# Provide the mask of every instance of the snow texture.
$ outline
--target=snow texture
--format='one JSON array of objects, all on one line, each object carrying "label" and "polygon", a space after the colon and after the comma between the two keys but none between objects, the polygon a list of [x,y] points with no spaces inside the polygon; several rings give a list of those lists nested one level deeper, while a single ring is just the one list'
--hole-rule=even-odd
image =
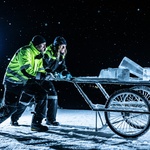
[{"label": "snow texture", "polygon": [[[49,126],[49,130],[46,132],[35,132],[30,130],[31,119],[32,117],[31,112],[31,108],[27,108],[23,115],[19,121],[20,126],[16,127],[10,125],[10,118],[1,124],[0,125],[0,149],[11,150],[38,150],[36,149],[43,150],[57,150],[61,149],[69,150],[73,149],[80,150],[119,150],[150,150],[150,141],[149,143],[150,136],[149,131],[145,134],[137,139],[133,140],[125,139],[119,136],[112,132],[108,126],[105,128],[100,128],[103,126],[98,118],[97,131],[96,130],[96,116],[94,111],[90,110],[82,110],[62,109],[58,109],[57,120],[62,124],[56,127],[54,126]],[[101,112],[103,120],[105,121],[104,117],[103,112]],[[43,119],[43,125],[45,122]]]}]

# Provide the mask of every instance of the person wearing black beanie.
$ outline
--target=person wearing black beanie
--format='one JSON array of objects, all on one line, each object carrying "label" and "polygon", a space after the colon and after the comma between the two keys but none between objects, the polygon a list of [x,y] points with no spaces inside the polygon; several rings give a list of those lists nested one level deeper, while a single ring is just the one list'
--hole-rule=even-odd
[{"label": "person wearing black beanie", "polygon": [[[70,72],[69,73],[66,63],[67,45],[67,43],[64,37],[60,36],[56,36],[53,42],[53,43],[48,46],[44,54],[43,65],[47,72],[47,73],[51,73],[57,78],[69,80],[73,77],[72,76]],[[60,123],[56,121],[57,115],[57,113],[58,95],[54,85],[50,80],[49,83],[50,85],[51,83],[51,90],[48,94],[47,107],[46,119],[46,123],[47,125],[51,125],[58,126],[59,124]]]},{"label": "person wearing black beanie", "polygon": [[42,53],[38,56],[36,57],[42,57],[42,55],[46,49],[46,40],[43,36],[39,35],[35,35],[32,39],[31,41],[35,48],[41,52]]},{"label": "person wearing black beanie", "polygon": [[47,126],[42,125],[42,121],[45,117],[45,112],[47,93],[38,83],[38,81],[36,81],[36,76],[37,76],[39,72],[45,74],[47,73],[43,67],[43,57],[36,57],[38,56],[46,50],[46,42],[45,38],[40,35],[35,35],[32,39],[29,44],[22,47],[18,49],[10,61],[5,72],[3,81],[4,89],[5,89],[3,99],[4,103],[3,107],[0,108],[0,123],[1,123],[11,116],[17,110],[17,106],[23,105],[20,103],[20,99],[23,93],[25,93],[34,97],[35,97],[35,108],[31,124],[31,130],[33,131],[44,132],[48,130]]}]

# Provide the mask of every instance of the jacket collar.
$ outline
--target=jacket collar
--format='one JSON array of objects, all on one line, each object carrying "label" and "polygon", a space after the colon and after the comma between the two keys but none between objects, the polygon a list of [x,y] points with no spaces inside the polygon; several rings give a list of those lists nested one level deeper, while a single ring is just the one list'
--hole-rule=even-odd
[{"label": "jacket collar", "polygon": [[33,50],[40,54],[40,51],[34,46],[32,42],[30,42],[29,45],[31,48]]}]

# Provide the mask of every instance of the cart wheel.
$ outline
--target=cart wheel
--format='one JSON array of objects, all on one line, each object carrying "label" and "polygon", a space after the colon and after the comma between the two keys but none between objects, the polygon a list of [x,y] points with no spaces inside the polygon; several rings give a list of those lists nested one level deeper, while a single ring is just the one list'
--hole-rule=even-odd
[{"label": "cart wheel", "polygon": [[[125,138],[136,138],[146,133],[149,128],[150,122],[150,116],[149,114],[139,113],[135,113],[131,111],[150,112],[150,106],[146,98],[138,92],[130,89],[122,89],[113,93],[109,98],[105,106],[106,110],[107,109],[115,110],[113,111],[105,111],[105,115],[106,121],[111,130],[120,136],[124,137]],[[138,128],[141,126],[142,126],[142,128]],[[115,111],[116,110],[120,110],[119,111]],[[128,109],[128,113],[127,111]]]},{"label": "cart wheel", "polygon": [[[150,88],[146,86],[135,86],[129,89],[131,89],[137,91],[141,94],[150,102]],[[134,127],[136,126],[136,127],[140,129],[144,128],[145,127],[141,124],[139,125],[134,123],[137,123],[135,122],[130,122],[131,120],[126,119],[126,115],[123,113],[122,114],[123,116],[126,120],[128,124],[129,124]],[[147,117],[147,116],[148,115],[144,116]],[[142,118],[144,117],[143,115]]]},{"label": "cart wheel", "polygon": [[150,87],[144,86],[135,86],[130,89],[140,92],[150,103]]}]

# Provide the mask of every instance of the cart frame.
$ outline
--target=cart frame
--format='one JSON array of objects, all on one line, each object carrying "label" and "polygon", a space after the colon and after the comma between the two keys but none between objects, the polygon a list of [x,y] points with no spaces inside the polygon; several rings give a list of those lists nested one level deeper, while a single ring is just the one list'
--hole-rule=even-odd
[{"label": "cart frame", "polygon": [[[103,84],[110,84],[123,85],[142,86],[150,86],[150,82],[141,80],[138,78],[131,78],[131,79],[127,81],[117,80],[119,79],[101,78],[97,77],[93,76],[94,77],[89,77],[85,76],[87,77],[74,77],[70,80],[62,80],[58,79],[55,81],[66,81],[74,84],[74,85],[79,92],[82,96],[91,109],[96,112],[96,118],[95,127],[95,131],[97,131],[97,118],[99,117],[102,124],[102,128],[106,126],[107,125],[117,134],[125,138],[136,138],[144,134],[148,131],[150,124],[150,108],[148,100],[142,96],[142,94],[136,91],[130,90],[125,91],[125,94],[129,92],[129,94],[137,95],[136,96],[141,98],[144,102],[142,105],[144,104],[144,108],[147,107],[147,108],[144,112],[141,108],[142,111],[131,109],[122,109],[117,107],[117,109],[109,108],[109,106],[106,107],[108,101],[112,100],[114,100],[109,97],[111,97],[106,91],[102,85]],[[123,115],[123,114],[140,114],[142,116],[146,116],[146,119],[144,118],[146,120],[145,124],[141,127],[140,125],[136,125],[130,122],[125,121],[137,130],[135,134],[124,133],[124,131],[122,134],[122,131],[116,131],[116,130],[113,126],[113,124],[108,120],[110,119],[106,119],[106,123],[104,123],[100,113],[98,112],[102,111],[105,112],[105,116],[108,118],[108,113],[118,113]],[[80,85],[78,85],[83,83],[90,84],[96,84],[96,85],[100,90],[106,99],[106,101],[105,105],[97,104],[93,104],[92,102],[82,89]],[[120,94],[124,94],[121,90]],[[122,119],[126,119],[127,118],[126,116]],[[134,115],[133,119],[136,116]]]}]

